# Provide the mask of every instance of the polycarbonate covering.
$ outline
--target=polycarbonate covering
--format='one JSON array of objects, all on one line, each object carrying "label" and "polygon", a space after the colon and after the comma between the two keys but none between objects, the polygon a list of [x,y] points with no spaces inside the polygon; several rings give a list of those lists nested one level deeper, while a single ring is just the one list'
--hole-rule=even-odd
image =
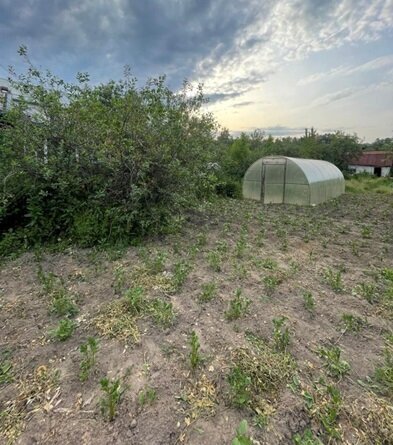
[{"label": "polycarbonate covering", "polygon": [[275,156],[262,158],[253,163],[246,172],[243,181],[243,196],[248,199],[258,200],[264,203],[283,203],[307,205],[318,204],[338,196],[345,192],[345,182],[341,171],[334,165],[326,161]]}]

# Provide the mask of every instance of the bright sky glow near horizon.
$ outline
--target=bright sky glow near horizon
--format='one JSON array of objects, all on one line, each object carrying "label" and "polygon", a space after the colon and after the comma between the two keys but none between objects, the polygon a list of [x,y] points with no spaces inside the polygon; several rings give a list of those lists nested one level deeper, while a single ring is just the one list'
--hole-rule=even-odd
[{"label": "bright sky glow near horizon", "polygon": [[104,0],[0,0],[0,77],[6,77],[8,64],[21,67],[17,50],[21,44],[25,44],[34,63],[72,81],[77,71],[89,71],[93,83],[121,78],[124,65],[128,64],[139,81],[162,74],[167,74],[170,86],[176,90],[184,79],[204,83],[204,90],[210,99],[208,110],[214,113],[219,123],[234,132],[261,129],[274,136],[301,135],[306,127],[314,126],[318,132],[341,130],[371,141],[378,137],[393,137],[393,0]]}]

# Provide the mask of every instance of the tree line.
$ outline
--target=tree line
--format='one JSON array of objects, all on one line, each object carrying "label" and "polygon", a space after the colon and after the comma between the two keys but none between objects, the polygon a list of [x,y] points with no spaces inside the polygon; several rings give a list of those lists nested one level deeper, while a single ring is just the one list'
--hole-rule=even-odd
[{"label": "tree line", "polygon": [[75,83],[68,83],[48,72],[36,69],[30,62],[25,49],[19,50],[27,63],[27,71],[12,80],[13,88],[20,92],[19,100],[2,117],[0,130],[0,255],[5,255],[19,247],[27,247],[39,243],[59,240],[85,246],[112,243],[128,243],[143,235],[171,230],[182,218],[185,211],[202,200],[221,194],[234,197],[239,196],[241,179],[249,165],[261,156],[278,155],[325,159],[344,169],[353,157],[361,152],[363,147],[356,136],[339,133],[321,135],[311,132],[303,137],[274,139],[259,131],[234,137],[226,130],[221,129],[211,114],[204,112],[205,101],[201,87],[195,92],[186,81],[177,93],[170,90],[164,77],[149,80],[143,87],[137,86],[137,81],[126,68],[123,80],[94,86],[90,84],[88,74],[79,73]]}]

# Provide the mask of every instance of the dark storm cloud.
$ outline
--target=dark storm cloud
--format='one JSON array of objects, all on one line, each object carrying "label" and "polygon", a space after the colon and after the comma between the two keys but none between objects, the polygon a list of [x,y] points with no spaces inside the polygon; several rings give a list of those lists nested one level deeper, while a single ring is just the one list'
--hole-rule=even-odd
[{"label": "dark storm cloud", "polygon": [[[61,1],[33,0],[0,0],[0,50],[3,55],[1,63],[8,65],[8,60],[13,62],[16,49],[21,44],[26,44],[29,48],[32,58],[44,67],[49,66],[64,76],[69,76],[72,71],[97,68],[103,77],[118,76],[120,67],[128,63],[137,76],[146,77],[167,72],[173,84],[177,84],[185,77],[190,77],[196,64],[211,53],[216,53],[216,57],[229,51],[233,44],[236,35],[248,26],[255,19],[254,2],[243,0],[232,2],[221,0],[190,0],[186,1],[166,0],[135,1],[117,0],[110,1],[98,0],[65,0]],[[60,57],[63,63],[59,66]]]}]

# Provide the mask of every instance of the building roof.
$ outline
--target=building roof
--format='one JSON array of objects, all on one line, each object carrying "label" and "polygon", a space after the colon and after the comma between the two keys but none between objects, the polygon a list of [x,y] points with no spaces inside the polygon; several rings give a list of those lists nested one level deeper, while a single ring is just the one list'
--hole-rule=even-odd
[{"label": "building roof", "polygon": [[352,161],[352,165],[366,166],[381,167],[389,167],[393,166],[393,153],[385,151],[364,151],[360,156]]}]

